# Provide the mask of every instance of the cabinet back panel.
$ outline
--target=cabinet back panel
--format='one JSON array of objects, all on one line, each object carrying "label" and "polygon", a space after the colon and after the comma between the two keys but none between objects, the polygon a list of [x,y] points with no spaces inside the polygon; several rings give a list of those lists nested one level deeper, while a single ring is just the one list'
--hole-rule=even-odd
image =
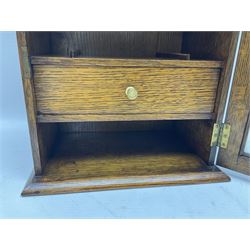
[{"label": "cabinet back panel", "polygon": [[174,121],[119,121],[117,122],[78,122],[62,123],[58,123],[59,128],[60,132],[67,133],[71,133],[92,132],[101,132],[122,131],[136,131],[157,130],[168,130],[172,129],[174,125]]},{"label": "cabinet back panel", "polygon": [[51,40],[51,53],[54,55],[78,57],[122,57],[126,58],[129,57],[133,58],[140,57],[154,57],[157,52],[163,53],[166,52],[170,53],[172,52],[177,53],[181,51],[182,37],[182,32],[50,32]]}]

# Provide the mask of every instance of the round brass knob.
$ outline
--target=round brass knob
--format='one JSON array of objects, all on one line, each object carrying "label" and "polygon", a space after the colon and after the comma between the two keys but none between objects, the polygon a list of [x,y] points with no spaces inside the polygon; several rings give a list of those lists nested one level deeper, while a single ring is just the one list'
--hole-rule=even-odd
[{"label": "round brass knob", "polygon": [[137,91],[134,87],[130,86],[128,87],[127,87],[125,92],[129,100],[135,100],[136,99],[138,95]]}]

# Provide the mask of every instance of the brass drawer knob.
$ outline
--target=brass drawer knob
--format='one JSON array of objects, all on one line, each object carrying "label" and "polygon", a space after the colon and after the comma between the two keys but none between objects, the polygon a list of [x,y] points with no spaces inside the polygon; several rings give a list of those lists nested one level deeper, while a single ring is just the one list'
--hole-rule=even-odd
[{"label": "brass drawer knob", "polygon": [[127,87],[127,88],[125,92],[129,100],[135,100],[137,98],[138,94],[137,90],[134,88],[134,87],[131,86]]}]

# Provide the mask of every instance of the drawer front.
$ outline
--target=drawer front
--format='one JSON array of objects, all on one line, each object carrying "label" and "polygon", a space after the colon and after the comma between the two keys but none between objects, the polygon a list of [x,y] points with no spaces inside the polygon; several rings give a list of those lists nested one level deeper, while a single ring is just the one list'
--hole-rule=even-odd
[{"label": "drawer front", "polygon": [[[88,67],[82,66],[78,67],[47,65],[33,65],[34,81],[34,86],[37,105],[37,111],[43,114],[94,114],[101,115],[110,114],[173,113],[211,113],[213,111],[220,71],[218,68],[162,68],[108,67]],[[137,98],[133,100],[129,99],[125,92],[128,87],[133,87],[137,92]]]}]

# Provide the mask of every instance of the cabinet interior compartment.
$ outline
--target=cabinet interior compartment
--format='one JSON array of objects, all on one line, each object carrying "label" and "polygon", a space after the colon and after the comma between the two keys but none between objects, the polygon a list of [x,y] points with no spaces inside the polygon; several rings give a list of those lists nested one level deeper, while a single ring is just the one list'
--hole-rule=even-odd
[{"label": "cabinet interior compartment", "polygon": [[162,59],[205,60],[225,60],[228,54],[231,41],[235,32],[155,32],[117,32],[103,32],[93,31],[91,32],[27,32],[27,39],[29,42],[31,56],[60,57],[71,57],[75,58],[84,57],[111,58],[158,58]]},{"label": "cabinet interior compartment", "polygon": [[[233,61],[234,49],[236,45],[236,32],[26,32],[19,37],[19,52],[23,61],[21,65],[26,89],[25,96],[30,104],[30,95],[34,100],[34,104],[27,106],[31,130],[35,130],[31,137],[35,162],[35,173],[24,189],[22,195],[37,195],[149,186],[158,186],[228,181],[230,179],[213,165],[214,149],[210,147],[213,125],[222,115],[227,86]],[[91,63],[91,67],[100,66],[104,61],[110,63],[117,70],[115,63],[123,64],[132,69],[146,67],[162,71],[161,64],[167,65],[171,68],[182,70],[182,74],[177,74],[177,81],[181,97],[186,80],[180,79],[180,75],[187,77],[186,71],[191,72],[193,68],[208,71],[216,71],[211,83],[205,82],[210,86],[212,95],[202,96],[205,81],[196,85],[190,93],[204,99],[208,104],[205,109],[193,111],[200,105],[182,105],[183,110],[177,110],[181,106],[171,107],[165,112],[165,107],[155,101],[147,102],[147,111],[154,105],[161,108],[164,112],[154,112],[147,114],[141,109],[139,113],[132,114],[134,109],[133,102],[129,103],[120,97],[125,111],[110,115],[103,115],[102,104],[98,106],[99,112],[97,116],[80,103],[81,114],[72,114],[79,111],[77,104],[79,97],[66,102],[52,88],[52,84],[63,93],[69,93],[63,89],[56,77],[70,68],[80,71],[79,75],[83,76],[82,66],[90,68],[85,62]],[[66,80],[74,83],[74,89],[78,86],[78,77],[72,80],[69,73]],[[150,73],[146,68],[145,79],[152,83]],[[74,105],[73,109],[65,110],[64,105]],[[154,97],[158,88],[163,89],[155,82]],[[58,70],[53,76],[46,74],[52,70]],[[164,93],[174,94],[176,90],[166,91]],[[86,91],[87,101],[92,100]],[[120,88],[124,95],[125,85]],[[170,85],[160,80],[165,87]],[[149,100],[145,94],[143,101]],[[161,100],[167,100],[162,94]],[[53,91],[51,96],[46,91]],[[197,79],[196,72],[193,79]],[[158,76],[156,71],[153,76]],[[105,63],[106,68],[110,67]],[[65,82],[64,87],[68,86]],[[183,102],[184,98],[179,99]]]},{"label": "cabinet interior compartment", "polygon": [[[206,183],[224,181],[229,180],[222,172],[215,167],[210,165],[208,161],[208,153],[206,148],[206,144],[200,145],[201,150],[194,144],[190,143],[190,130],[185,136],[185,123],[196,121],[156,121],[138,122],[134,121],[132,122],[90,122],[39,124],[41,125],[53,128],[53,139],[46,143],[47,157],[42,174],[38,175],[29,182],[23,192],[23,195],[32,195],[57,193],[84,191],[137,187],[200,183]],[[42,138],[47,139],[47,135],[45,132]]]}]

